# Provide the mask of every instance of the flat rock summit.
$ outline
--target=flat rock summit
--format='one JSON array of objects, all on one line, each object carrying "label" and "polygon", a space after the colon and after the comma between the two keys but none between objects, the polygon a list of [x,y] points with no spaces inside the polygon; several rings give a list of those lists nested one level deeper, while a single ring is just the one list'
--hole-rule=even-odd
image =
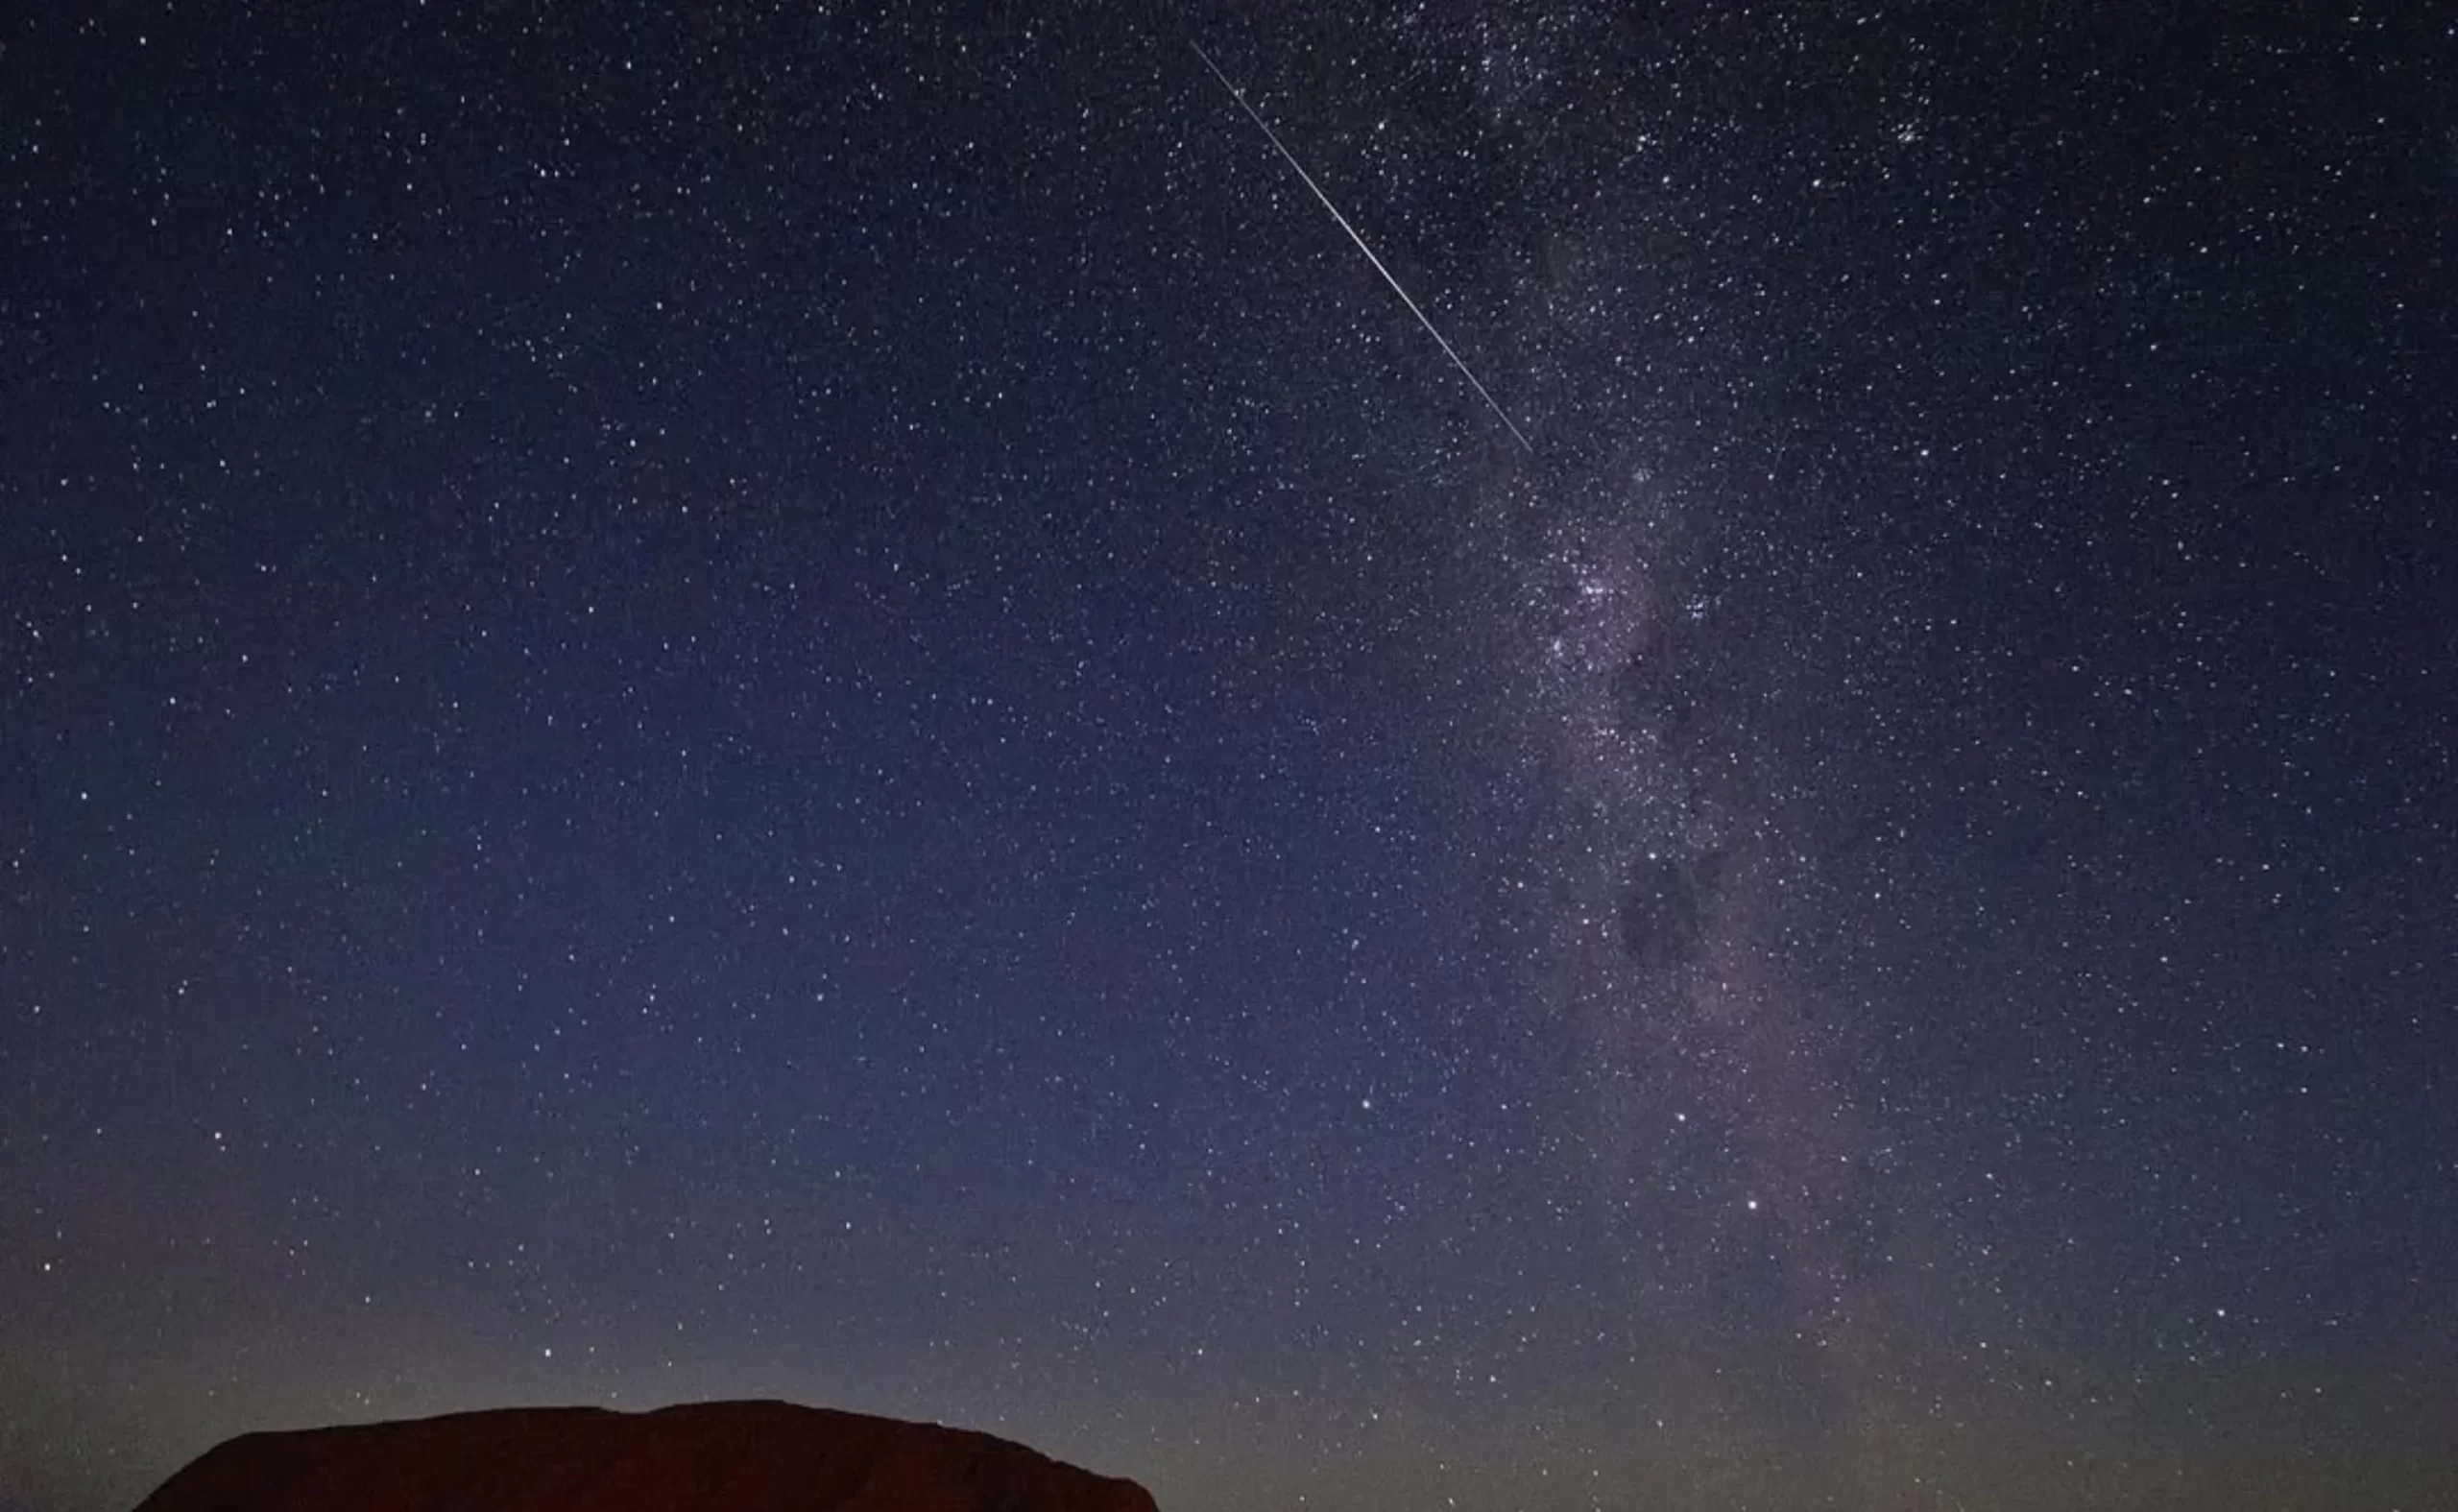
[{"label": "flat rock summit", "polygon": [[141,1503],[138,1512],[1158,1512],[1151,1496],[1132,1480],[1101,1476],[988,1434],[775,1402],[726,1402],[672,1406],[636,1414],[584,1407],[512,1408],[363,1426],[246,1434],[222,1443],[181,1470]]}]

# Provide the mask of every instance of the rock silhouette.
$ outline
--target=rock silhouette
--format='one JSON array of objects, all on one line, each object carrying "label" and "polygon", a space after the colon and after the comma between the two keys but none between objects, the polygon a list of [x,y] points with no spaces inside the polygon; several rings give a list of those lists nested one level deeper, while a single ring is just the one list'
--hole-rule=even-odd
[{"label": "rock silhouette", "polygon": [[142,1502],[137,1512],[1158,1512],[1150,1495],[1131,1480],[1101,1476],[988,1434],[775,1402],[733,1402],[679,1405],[636,1414],[583,1407],[514,1408],[365,1426],[247,1434],[225,1442],[181,1469]]}]

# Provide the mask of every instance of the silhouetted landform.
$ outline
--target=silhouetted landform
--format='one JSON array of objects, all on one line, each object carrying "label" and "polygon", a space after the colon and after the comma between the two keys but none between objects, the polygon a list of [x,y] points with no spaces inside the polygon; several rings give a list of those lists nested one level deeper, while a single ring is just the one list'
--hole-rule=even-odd
[{"label": "silhouetted landform", "polygon": [[1132,1480],[1101,1476],[984,1433],[773,1402],[733,1402],[680,1405],[636,1414],[590,1408],[514,1408],[365,1426],[248,1434],[224,1442],[180,1471],[142,1502],[137,1512],[1157,1512],[1151,1496]]}]

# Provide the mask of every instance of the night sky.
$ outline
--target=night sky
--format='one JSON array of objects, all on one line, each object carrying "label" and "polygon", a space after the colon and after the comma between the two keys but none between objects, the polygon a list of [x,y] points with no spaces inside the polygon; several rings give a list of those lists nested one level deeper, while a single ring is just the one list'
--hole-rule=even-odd
[{"label": "night sky", "polygon": [[771,1396],[980,1427],[1147,1484],[1167,1509],[2432,1510],[2458,1503],[2458,27],[2431,5],[1466,3],[1358,6],[190,4],[20,5],[0,27],[0,1507],[105,1512],[229,1432],[509,1404]]}]

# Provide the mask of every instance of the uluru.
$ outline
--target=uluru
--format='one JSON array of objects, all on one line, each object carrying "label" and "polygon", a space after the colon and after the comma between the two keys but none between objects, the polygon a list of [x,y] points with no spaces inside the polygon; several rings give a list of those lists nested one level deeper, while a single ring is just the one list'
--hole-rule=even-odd
[{"label": "uluru", "polygon": [[529,1407],[476,1411],[411,1421],[246,1434],[226,1441],[180,1470],[142,1502],[137,1512],[1157,1512],[1152,1497],[1132,1480],[1099,1476],[986,1433],[776,1402],[722,1402],[671,1406],[637,1413],[588,1407]]}]

